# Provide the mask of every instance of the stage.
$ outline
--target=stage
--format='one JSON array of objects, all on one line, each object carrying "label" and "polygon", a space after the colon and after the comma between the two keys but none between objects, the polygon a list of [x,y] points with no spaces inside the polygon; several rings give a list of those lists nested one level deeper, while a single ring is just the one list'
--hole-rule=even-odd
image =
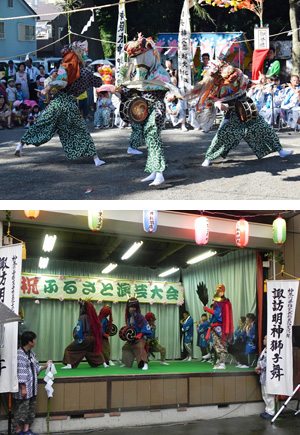
[{"label": "stage", "polygon": [[[213,370],[212,364],[198,362],[168,361],[169,366],[162,366],[159,361],[150,361],[148,371],[139,370],[135,362],[133,368],[121,368],[117,362],[115,366],[92,368],[86,363],[81,363],[77,369],[63,370],[61,364],[55,364],[57,371],[54,382],[54,394],[51,400],[51,416],[63,416],[84,417],[93,414],[97,416],[102,413],[117,413],[141,410],[158,410],[170,408],[182,409],[195,406],[217,405],[221,407],[230,404],[262,401],[258,377],[251,368],[247,369],[239,369],[232,365],[227,365],[226,370]],[[44,376],[40,376],[37,412],[37,416],[45,416],[47,411],[47,396],[45,390]]]}]

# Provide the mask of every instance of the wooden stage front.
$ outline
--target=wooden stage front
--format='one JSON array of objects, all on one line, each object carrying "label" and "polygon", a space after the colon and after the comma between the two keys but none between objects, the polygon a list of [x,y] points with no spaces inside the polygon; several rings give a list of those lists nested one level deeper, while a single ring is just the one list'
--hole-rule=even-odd
[{"label": "wooden stage front", "polygon": [[[212,370],[212,364],[195,361],[191,362],[171,361],[169,366],[161,366],[159,362],[150,362],[148,371],[143,371],[137,368],[123,369],[117,365],[106,369],[102,367],[95,369],[84,363],[74,370],[61,370],[61,364],[55,364],[58,373],[55,377],[54,386],[54,394],[51,400],[50,412],[52,416],[63,416],[84,417],[92,414],[111,413],[141,410],[154,410],[172,408],[184,408],[196,406],[217,405],[221,407],[230,404],[256,402],[262,400],[258,377],[252,369],[237,369],[233,366],[227,366],[225,371]],[[41,377],[39,385],[37,416],[45,416],[47,412],[47,396],[45,390],[45,383]]]}]

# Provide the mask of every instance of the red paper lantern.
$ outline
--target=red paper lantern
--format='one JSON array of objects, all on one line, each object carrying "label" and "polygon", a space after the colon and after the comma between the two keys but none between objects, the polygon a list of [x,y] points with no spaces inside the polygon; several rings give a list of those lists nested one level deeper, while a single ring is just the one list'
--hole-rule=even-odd
[{"label": "red paper lantern", "polygon": [[103,223],[103,210],[96,210],[90,209],[92,210],[88,210],[88,225],[90,229],[94,232],[97,232],[101,230]]},{"label": "red paper lantern", "polygon": [[236,224],[235,237],[235,241],[236,245],[243,248],[243,247],[247,246],[247,245],[249,241],[249,222],[242,218]]},{"label": "red paper lantern", "polygon": [[25,215],[30,219],[35,219],[39,216],[40,212],[40,210],[24,210]]},{"label": "red paper lantern", "polygon": [[196,243],[200,245],[204,245],[208,243],[209,237],[209,223],[207,218],[203,216],[201,216],[195,220],[195,239]]}]

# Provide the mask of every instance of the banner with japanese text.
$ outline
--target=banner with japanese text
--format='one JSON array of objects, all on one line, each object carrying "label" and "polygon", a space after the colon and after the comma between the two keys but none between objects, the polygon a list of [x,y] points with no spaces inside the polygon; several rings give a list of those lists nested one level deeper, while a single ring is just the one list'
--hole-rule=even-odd
[{"label": "banner with japanese text", "polygon": [[179,81],[178,85],[184,95],[191,90],[191,68],[190,64],[191,60],[191,31],[190,27],[189,4],[189,0],[185,0],[182,10],[181,14],[179,30],[178,41],[178,73]]},{"label": "banner with japanese text", "polygon": [[64,300],[71,299],[76,300],[80,298],[98,301],[126,302],[128,298],[134,296],[138,298],[141,303],[150,303],[175,304],[182,305],[183,301],[183,288],[181,283],[177,283],[156,281],[137,281],[121,279],[106,279],[90,277],[61,276],[53,275],[43,275],[39,276],[31,274],[23,273],[21,283],[20,297],[40,299],[57,299]]},{"label": "banner with japanese text", "polygon": [[299,284],[299,280],[276,280],[267,282],[267,309],[268,313],[267,322],[267,370],[266,377],[267,393],[271,394],[291,396],[293,392],[293,360],[292,337],[292,328],[294,320]]},{"label": "banner with japanese text", "polygon": [[120,83],[120,71],[121,67],[125,62],[125,52],[124,48],[125,40],[125,32],[126,28],[125,21],[126,20],[125,13],[125,3],[121,1],[119,3],[118,21],[117,25],[116,40],[116,48],[115,59],[116,57],[115,66],[116,64],[115,78],[116,84],[119,85]]},{"label": "banner with japanese text", "polygon": [[[22,244],[17,244],[0,247],[0,301],[4,304],[14,313],[18,315],[19,307],[19,291],[21,279],[22,261]],[[0,352],[0,393],[11,392],[18,392],[17,365],[18,331],[18,321],[11,323],[1,323]]]}]

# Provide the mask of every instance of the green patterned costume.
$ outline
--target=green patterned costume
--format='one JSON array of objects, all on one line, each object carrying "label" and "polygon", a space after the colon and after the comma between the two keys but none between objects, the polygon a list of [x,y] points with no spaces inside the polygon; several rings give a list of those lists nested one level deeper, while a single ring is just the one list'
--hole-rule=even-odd
[{"label": "green patterned costume", "polygon": [[81,115],[77,106],[75,97],[64,92],[60,92],[42,113],[39,119],[25,133],[21,140],[26,144],[31,144],[38,146],[47,142],[53,137],[57,131],[67,158],[74,159],[84,156],[93,156],[97,154],[93,140],[87,129],[85,121]]},{"label": "green patterned costume", "polygon": [[[258,115],[256,120],[253,120],[249,122],[244,122],[240,120],[234,109],[231,109],[228,115],[224,114],[222,122],[206,153],[206,159],[213,160],[220,156],[226,158],[231,149],[235,148],[243,138],[258,158],[261,158],[268,154],[276,151],[280,151],[282,147],[276,134],[272,128],[265,121],[262,116]],[[229,119],[225,120],[226,115]]]}]

